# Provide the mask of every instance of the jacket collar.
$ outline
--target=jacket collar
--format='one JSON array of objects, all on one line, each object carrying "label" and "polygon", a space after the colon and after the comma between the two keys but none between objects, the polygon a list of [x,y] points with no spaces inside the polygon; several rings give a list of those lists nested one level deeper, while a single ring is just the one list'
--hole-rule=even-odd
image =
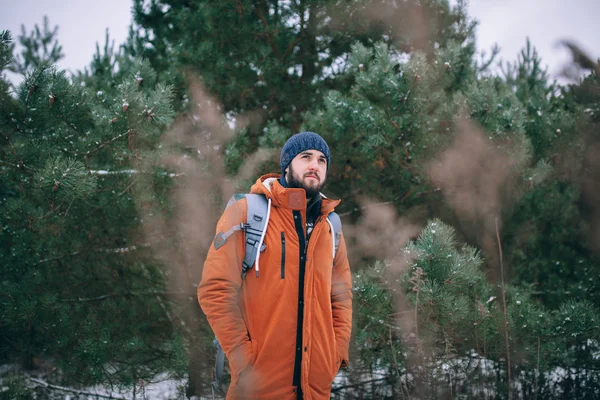
[{"label": "jacket collar", "polygon": [[[306,192],[300,188],[285,188],[280,182],[280,174],[273,174],[262,175],[251,188],[251,193],[263,194],[271,199],[273,206],[295,210],[306,211]],[[329,215],[341,201],[329,199],[321,193],[321,215]]]}]

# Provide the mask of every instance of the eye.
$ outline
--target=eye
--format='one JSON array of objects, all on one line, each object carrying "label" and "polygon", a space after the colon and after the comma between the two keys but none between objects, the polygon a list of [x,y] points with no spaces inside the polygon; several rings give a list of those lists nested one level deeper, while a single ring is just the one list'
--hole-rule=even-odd
[{"label": "eye", "polygon": [[326,164],[326,159],[324,158],[320,158],[319,161],[321,164]]}]

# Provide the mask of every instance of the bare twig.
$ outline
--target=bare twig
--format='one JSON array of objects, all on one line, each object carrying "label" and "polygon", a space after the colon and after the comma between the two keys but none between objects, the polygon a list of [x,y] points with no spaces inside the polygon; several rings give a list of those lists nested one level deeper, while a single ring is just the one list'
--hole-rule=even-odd
[{"label": "bare twig", "polygon": [[123,191],[118,194],[119,197],[125,194],[136,182],[140,175],[137,175],[132,179],[130,183]]},{"label": "bare twig", "polygon": [[[117,254],[130,252],[139,250],[141,248],[145,248],[150,246],[150,243],[141,243],[143,244],[128,246],[130,247],[116,248],[108,248],[90,249],[86,249],[86,251],[91,251],[107,253],[113,253]],[[66,257],[71,256],[76,256],[82,253],[84,251],[75,251],[68,254],[64,254],[59,256],[46,258],[39,261],[35,264],[40,264],[48,262],[60,260]]]},{"label": "bare twig", "polygon": [[366,209],[370,207],[390,204],[392,205],[397,201],[402,201],[407,198],[410,194],[412,190],[408,190],[406,193],[401,196],[399,196],[392,200],[383,202],[368,204],[362,207],[358,208],[354,208],[353,210],[339,214],[340,217],[346,216],[358,211]]},{"label": "bare twig", "polygon": [[[393,341],[392,330],[390,326],[389,333],[389,337],[391,350],[394,363],[394,367],[395,367],[398,378],[398,379],[401,383],[400,388],[402,395],[404,399],[405,391],[408,392],[402,383],[401,374],[398,365],[397,357],[396,356],[396,352],[393,345]],[[392,382],[392,391],[394,386]]]},{"label": "bare twig", "polygon": [[[349,211],[343,213],[339,213],[340,218],[341,217],[353,214],[354,213],[366,209],[370,207],[382,205],[392,205],[398,202],[402,202],[412,194],[412,189],[410,189],[402,195],[397,197],[392,200],[383,202],[375,203],[368,204],[362,207],[357,207]],[[428,194],[440,192],[442,190],[439,188],[435,188],[429,191],[423,191],[416,194],[415,193],[415,197],[419,198],[424,196]]]},{"label": "bare twig", "polygon": [[540,366],[540,348],[541,340],[539,336],[538,335],[538,340],[537,359],[537,367],[535,381],[535,399],[539,398],[538,397],[538,385]]},{"label": "bare twig", "polygon": [[503,304],[503,308],[505,331],[505,341],[507,361],[508,394],[508,399],[512,400],[511,379],[511,362],[510,355],[509,332],[508,319],[507,315],[506,298],[506,294],[504,278],[503,259],[502,248],[499,233],[498,222],[498,217],[495,218],[496,236],[498,244],[500,264],[501,274],[501,287]]},{"label": "bare twig", "polygon": [[370,380],[361,382],[354,384],[336,387],[331,389],[331,392],[336,392],[341,391],[345,389],[352,388],[354,388],[362,386],[369,384],[380,382],[388,380],[388,379],[389,378],[386,377],[382,378],[374,379]]},{"label": "bare twig", "polygon": [[409,279],[409,283],[413,284],[412,291],[416,293],[415,307],[414,311],[415,325],[415,331],[418,354],[422,354],[422,350],[420,342],[419,333],[418,313],[419,301],[419,296],[421,287],[424,282],[422,278],[424,274],[422,268],[418,267],[415,271],[413,276]]},{"label": "bare twig", "polygon": [[149,291],[147,292],[137,292],[115,293],[110,293],[95,297],[87,298],[77,297],[79,298],[65,299],[60,300],[63,302],[88,302],[99,301],[114,297],[129,296],[174,296],[195,297],[197,293],[193,292],[185,292],[163,291]]},{"label": "bare twig", "polygon": [[66,392],[74,393],[79,395],[83,395],[96,397],[108,399],[120,399],[125,400],[128,398],[119,396],[109,395],[104,395],[71,388],[50,384],[46,382],[36,378],[28,377],[30,381],[38,384],[50,389],[58,390]]},{"label": "bare twig", "polygon": [[398,375],[399,378],[400,376],[400,372],[398,367],[398,363],[396,357],[396,351],[394,350],[393,341],[392,330],[393,329],[389,328],[389,338],[392,355],[394,362],[394,366]]},{"label": "bare twig", "polygon": [[347,212],[341,213],[338,215],[341,217],[349,215],[360,210],[363,210],[369,207],[383,205],[393,204],[393,201],[388,201],[384,202],[376,203],[369,204],[365,206],[358,208],[358,207],[351,210]]}]

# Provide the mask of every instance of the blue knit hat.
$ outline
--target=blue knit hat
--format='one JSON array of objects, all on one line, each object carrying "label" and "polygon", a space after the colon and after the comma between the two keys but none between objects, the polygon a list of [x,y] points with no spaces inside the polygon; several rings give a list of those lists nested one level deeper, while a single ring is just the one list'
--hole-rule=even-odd
[{"label": "blue knit hat", "polygon": [[295,157],[300,153],[307,150],[317,150],[323,153],[327,159],[327,168],[330,164],[330,153],[328,145],[320,135],[312,132],[301,132],[290,137],[284,145],[281,151],[280,158],[280,163],[282,174],[283,176],[285,174],[285,170],[293,159]]}]

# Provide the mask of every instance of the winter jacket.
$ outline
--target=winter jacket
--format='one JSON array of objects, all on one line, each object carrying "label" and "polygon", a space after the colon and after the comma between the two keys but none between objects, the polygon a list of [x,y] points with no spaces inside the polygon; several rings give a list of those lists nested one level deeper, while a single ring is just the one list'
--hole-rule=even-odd
[{"label": "winter jacket", "polygon": [[[306,400],[329,399],[332,382],[340,367],[347,363],[352,321],[352,306],[351,277],[343,235],[333,260],[333,238],[326,217],[340,202],[322,197],[320,217],[316,221],[306,249],[304,238],[306,234],[306,197],[304,189],[286,189],[277,181],[278,175],[270,174],[259,178],[250,192],[264,194],[272,202],[269,221],[264,242],[267,248],[260,254],[258,278],[254,266],[242,280],[241,268],[245,250],[244,231],[235,232],[218,251],[211,245],[204,267],[198,291],[199,302],[229,361],[233,378],[226,399],[296,399],[299,384]],[[246,200],[242,199],[228,207],[218,222],[216,233],[228,231],[232,226],[246,221]]]}]

